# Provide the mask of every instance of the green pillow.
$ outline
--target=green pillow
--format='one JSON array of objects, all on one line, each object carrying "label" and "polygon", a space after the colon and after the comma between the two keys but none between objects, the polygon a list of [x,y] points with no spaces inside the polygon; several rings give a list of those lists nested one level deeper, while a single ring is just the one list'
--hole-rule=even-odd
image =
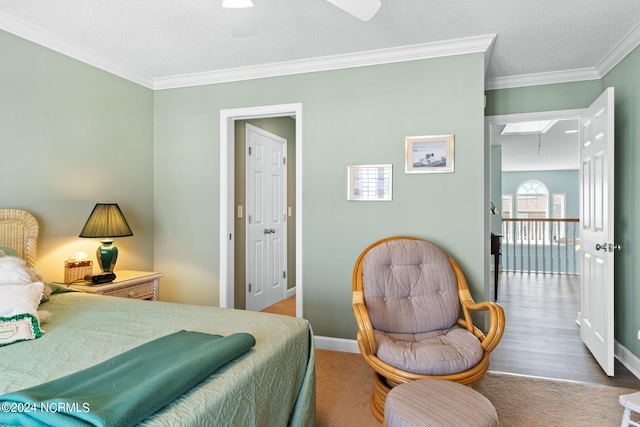
[{"label": "green pillow", "polygon": [[[66,285],[63,285],[54,283],[50,283],[48,284],[52,290],[52,294],[62,293],[69,292],[83,292],[72,288],[70,288]],[[44,299],[41,301],[44,302]]]},{"label": "green pillow", "polygon": [[22,258],[19,253],[12,248],[10,247],[4,247],[0,246],[0,250],[2,250],[6,255],[15,257]]}]

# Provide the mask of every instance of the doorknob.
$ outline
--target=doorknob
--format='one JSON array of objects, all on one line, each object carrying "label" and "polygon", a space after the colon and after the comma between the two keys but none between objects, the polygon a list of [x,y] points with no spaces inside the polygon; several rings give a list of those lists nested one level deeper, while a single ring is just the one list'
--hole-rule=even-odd
[{"label": "doorknob", "polygon": [[618,244],[607,243],[603,243],[602,245],[598,243],[598,244],[595,245],[595,249],[598,251],[602,250],[603,251],[608,252],[612,252],[615,250],[621,250],[622,246]]},{"label": "doorknob", "polygon": [[273,234],[277,231],[276,230],[272,228],[270,229],[264,229],[264,234]]}]

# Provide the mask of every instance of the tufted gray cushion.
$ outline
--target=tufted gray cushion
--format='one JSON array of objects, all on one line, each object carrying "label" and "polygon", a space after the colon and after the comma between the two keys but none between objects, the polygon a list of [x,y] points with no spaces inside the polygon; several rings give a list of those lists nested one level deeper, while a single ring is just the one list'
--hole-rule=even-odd
[{"label": "tufted gray cushion", "polygon": [[391,365],[411,372],[429,375],[444,375],[463,371],[476,365],[484,353],[479,340],[466,330],[456,326],[460,308],[457,281],[447,255],[436,246],[424,240],[399,239],[386,242],[371,249],[363,259],[363,290],[365,302],[378,342],[377,357]]},{"label": "tufted gray cushion", "polygon": [[363,260],[363,289],[366,306],[374,328],[388,333],[411,334],[447,329],[455,325],[458,318],[460,306],[456,278],[446,255],[433,244],[420,240],[393,240],[371,249]]},{"label": "tufted gray cushion", "polygon": [[[428,334],[417,334],[408,336],[404,339],[400,339],[392,334],[387,334],[379,331],[375,331],[378,347],[377,356],[385,362],[400,369],[414,373],[428,375],[447,375],[462,372],[475,366],[481,359],[484,353],[483,349],[479,340],[465,329],[458,327],[454,327],[448,330],[438,331]],[[429,338],[423,337],[429,334]]]}]

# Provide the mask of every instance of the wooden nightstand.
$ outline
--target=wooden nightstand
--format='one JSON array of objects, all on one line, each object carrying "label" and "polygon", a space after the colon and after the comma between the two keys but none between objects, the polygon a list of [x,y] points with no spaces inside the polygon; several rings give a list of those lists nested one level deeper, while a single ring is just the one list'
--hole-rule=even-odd
[{"label": "wooden nightstand", "polygon": [[84,281],[72,283],[69,287],[83,292],[126,298],[131,298],[158,301],[159,295],[159,280],[163,275],[157,272],[132,271],[128,270],[115,271],[116,279],[110,283],[102,284],[92,284]]}]

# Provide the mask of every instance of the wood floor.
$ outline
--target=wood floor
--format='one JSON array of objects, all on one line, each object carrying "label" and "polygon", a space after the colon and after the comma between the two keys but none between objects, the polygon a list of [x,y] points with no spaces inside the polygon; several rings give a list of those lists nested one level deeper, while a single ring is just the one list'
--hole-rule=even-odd
[{"label": "wood floor", "polygon": [[640,380],[636,377],[616,359],[615,377],[607,377],[581,340],[579,328],[576,319],[579,306],[579,276],[569,275],[546,275],[531,273],[500,273],[498,301],[505,309],[506,323],[505,332],[500,343],[491,355],[490,370],[527,375],[595,383],[640,389]]},{"label": "wood floor", "polygon": [[[640,389],[640,380],[636,377],[616,359],[615,376],[611,378],[605,375],[580,338],[579,327],[575,321],[579,305],[579,280],[577,276],[569,275],[550,275],[519,273],[500,273],[498,302],[504,307],[506,318],[506,327],[502,340],[491,356],[490,370],[509,373],[585,382]],[[295,296],[262,311],[295,316]]]},{"label": "wood floor", "polygon": [[295,295],[292,296],[281,301],[260,311],[275,314],[279,314],[293,316],[295,317],[296,313],[296,299]]}]

